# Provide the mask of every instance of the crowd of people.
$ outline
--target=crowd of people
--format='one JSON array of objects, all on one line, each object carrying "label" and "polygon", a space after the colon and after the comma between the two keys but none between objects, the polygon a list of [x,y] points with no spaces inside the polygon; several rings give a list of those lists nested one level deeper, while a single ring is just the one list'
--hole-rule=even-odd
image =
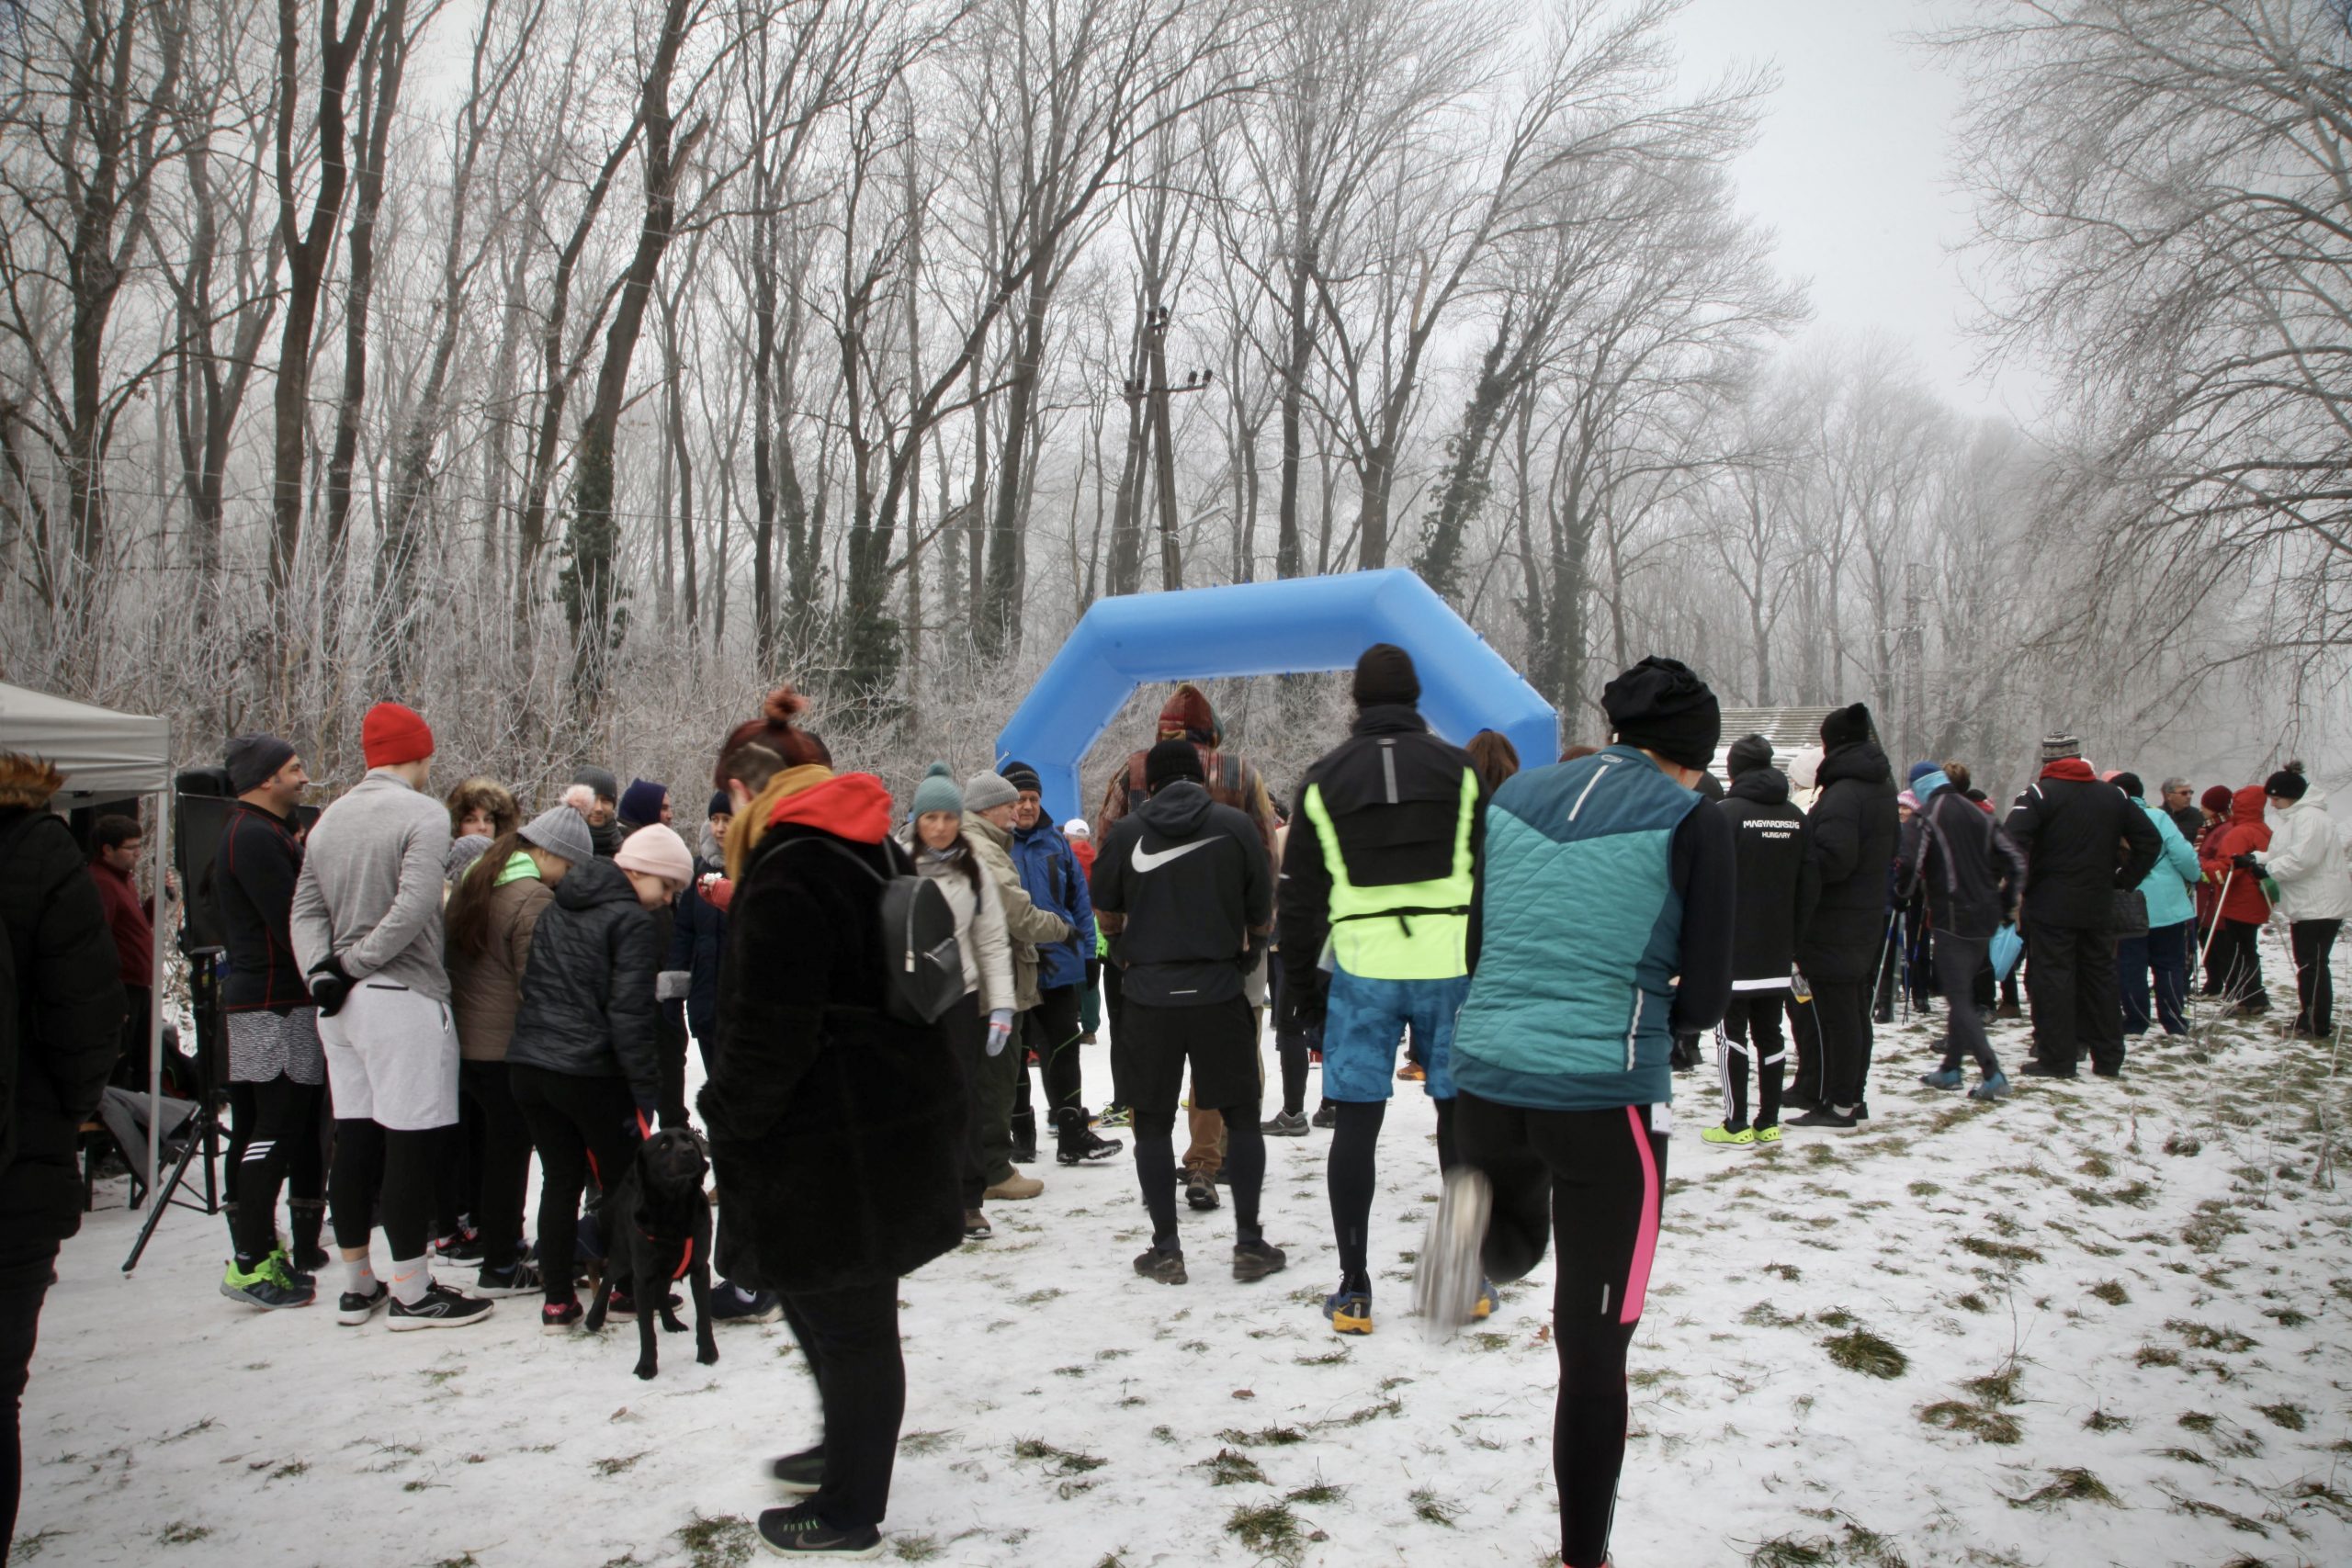
[{"label": "crowd of people", "polygon": [[[308,771],[288,739],[239,736],[222,758],[232,801],[202,886],[222,933],[231,1203],[223,1296],[267,1311],[334,1297],[338,1323],[404,1330],[476,1325],[504,1298],[537,1297],[543,1331],[571,1334],[607,1247],[604,1196],[654,1128],[704,1127],[719,1198],[714,1317],[788,1323],[819,1388],[823,1439],[773,1462],[789,1504],[759,1516],[771,1551],[820,1559],[877,1556],[905,1393],[897,1280],[949,1250],[989,1243],[990,1205],[1035,1199],[1042,1138],[1066,1170],[1129,1158],[1152,1238],[1132,1267],[1144,1281],[1189,1283],[1182,1211],[1231,1210],[1230,1276],[1247,1286],[1286,1269],[1263,1214],[1268,1140],[1330,1132],[1326,1184],[1339,1275],[1320,1311],[1336,1334],[1374,1330],[1369,1235],[1385,1105],[1402,1080],[1433,1101],[1447,1242],[1471,1263],[1442,1314],[1473,1320],[1553,1249],[1559,1385],[1554,1447],[1566,1568],[1604,1564],[1625,1438],[1625,1365],[1658,1238],[1673,1077],[1712,1034],[1723,1102],[1702,1142],[1742,1149],[1866,1122],[1875,1031],[1898,1005],[1942,1013],[1941,1060],[1922,1082],[1995,1101],[2015,1093],[1985,1029],[2024,990],[2032,1017],[2030,1077],[2120,1076],[2132,1036],[2188,1030],[2194,971],[2211,1005],[2244,1014],[2268,1008],[2257,935],[2276,910],[2289,923],[2300,1033],[2333,1032],[2330,950],[2352,899],[2341,842],[2299,764],[2238,790],[2097,772],[2069,734],[2046,738],[2038,777],[2001,812],[1959,758],[1894,768],[1861,704],[1832,712],[1813,746],[1784,754],[1760,734],[1724,740],[1716,696],[1682,663],[1646,658],[1605,688],[1610,739],[1532,769],[1493,731],[1456,747],[1430,729],[1411,656],[1383,643],[1355,666],[1351,731],[1280,799],[1189,684],[1113,773],[1095,820],[1053,821],[1037,771],[1015,757],[965,777],[936,763],[903,796],[835,761],[788,687],[723,738],[691,845],[665,785],[589,767],[532,815],[495,780],[428,790],[435,741],[421,715],[387,702],[365,716],[365,772],[304,829]],[[135,887],[139,823],[102,818],[85,850],[47,806],[62,777],[40,760],[0,755],[0,977],[12,981],[6,1158],[0,1162],[0,1372],[13,1406],[4,1498],[16,1499],[14,1415],[57,1247],[79,1226],[75,1131],[144,1033],[155,914]],[[944,976],[943,1006],[910,1011],[903,986],[925,964]],[[665,1282],[628,1280],[610,1315],[659,1311]],[[1262,1122],[1269,1023],[1280,1101]],[[938,920],[939,942],[917,953],[912,909]],[[706,1082],[687,1104],[689,1049]]]}]

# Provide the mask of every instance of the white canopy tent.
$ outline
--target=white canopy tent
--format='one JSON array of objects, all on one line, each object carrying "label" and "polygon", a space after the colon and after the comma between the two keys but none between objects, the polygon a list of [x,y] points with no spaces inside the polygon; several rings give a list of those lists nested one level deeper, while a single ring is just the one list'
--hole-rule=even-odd
[{"label": "white canopy tent", "polygon": [[[163,717],[130,715],[0,682],[0,750],[40,757],[67,775],[56,800],[70,806],[144,794],[159,796],[154,831],[148,835],[151,886],[161,888],[171,860],[172,775],[169,720]],[[149,1033],[151,1104],[161,1100],[164,942],[160,932],[153,945]],[[159,1192],[161,1117],[149,1115],[148,1194],[155,1201]]]}]

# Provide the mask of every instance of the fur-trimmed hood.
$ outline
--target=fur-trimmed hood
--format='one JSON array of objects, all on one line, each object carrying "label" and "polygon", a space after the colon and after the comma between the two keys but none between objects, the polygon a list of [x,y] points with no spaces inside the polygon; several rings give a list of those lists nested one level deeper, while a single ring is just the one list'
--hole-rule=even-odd
[{"label": "fur-trimmed hood", "polygon": [[65,782],[65,776],[44,759],[0,750],[0,808],[42,808]]}]

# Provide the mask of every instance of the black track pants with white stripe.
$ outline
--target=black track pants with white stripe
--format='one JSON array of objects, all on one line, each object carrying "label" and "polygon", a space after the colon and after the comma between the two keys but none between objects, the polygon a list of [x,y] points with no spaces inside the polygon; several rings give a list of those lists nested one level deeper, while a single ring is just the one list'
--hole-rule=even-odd
[{"label": "black track pants with white stripe", "polygon": [[1750,1059],[1754,1059],[1759,1091],[1754,1125],[1761,1128],[1779,1124],[1787,1053],[1781,1024],[1781,1010],[1788,993],[1786,986],[1768,990],[1735,990],[1716,1035],[1716,1055],[1722,1089],[1724,1128],[1735,1132],[1749,1126],[1747,1088]]},{"label": "black track pants with white stripe", "polygon": [[285,1175],[301,1140],[317,1138],[316,1117],[323,1086],[300,1083],[282,1074],[266,1082],[249,1085],[255,1114],[253,1134],[245,1141],[237,1166],[235,1184],[234,1245],[241,1264],[250,1269],[277,1247],[276,1220],[278,1196]]}]

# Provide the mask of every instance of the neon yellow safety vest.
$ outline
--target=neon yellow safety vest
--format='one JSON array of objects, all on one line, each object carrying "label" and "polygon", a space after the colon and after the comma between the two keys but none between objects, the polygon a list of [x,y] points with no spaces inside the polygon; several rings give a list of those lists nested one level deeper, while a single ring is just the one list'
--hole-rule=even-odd
[{"label": "neon yellow safety vest", "polygon": [[1302,808],[1317,834],[1331,882],[1329,908],[1330,931],[1324,956],[1350,974],[1364,978],[1401,980],[1453,978],[1467,974],[1466,943],[1468,915],[1474,890],[1473,831],[1479,796],[1476,773],[1464,769],[1452,869],[1445,876],[1421,882],[1360,887],[1351,880],[1338,832],[1322,801],[1319,784],[1307,787]]}]

